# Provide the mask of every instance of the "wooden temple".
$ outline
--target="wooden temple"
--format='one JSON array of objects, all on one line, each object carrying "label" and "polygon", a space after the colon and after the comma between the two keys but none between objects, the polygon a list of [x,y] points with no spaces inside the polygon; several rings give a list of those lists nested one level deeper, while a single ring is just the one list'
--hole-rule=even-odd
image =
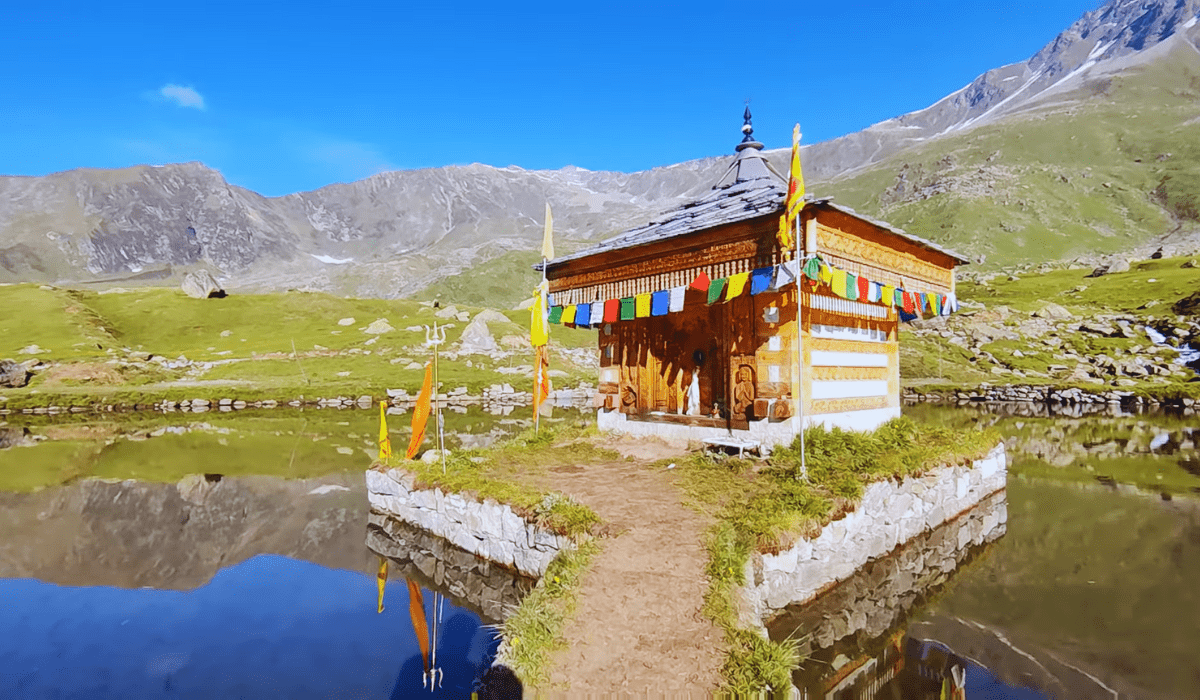
[{"label": "wooden temple", "polygon": [[899,322],[916,316],[948,313],[956,307],[954,267],[967,261],[959,255],[825,199],[808,198],[800,214],[796,247],[782,250],[777,234],[789,183],[769,164],[753,134],[747,107],[742,140],[727,172],[708,194],[664,214],[661,218],[578,252],[548,261],[545,270],[551,294],[550,321],[597,328],[600,353],[598,423],[602,430],[697,439],[733,437],[768,445],[790,442],[802,424],[867,430],[900,415]]}]

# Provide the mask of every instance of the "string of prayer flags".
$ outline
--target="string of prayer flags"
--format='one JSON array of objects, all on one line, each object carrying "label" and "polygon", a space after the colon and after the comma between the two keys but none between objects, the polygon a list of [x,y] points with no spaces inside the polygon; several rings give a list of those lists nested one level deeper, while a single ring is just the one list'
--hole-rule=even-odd
[{"label": "string of prayer flags", "polygon": [[664,316],[668,313],[669,303],[669,292],[664,290],[655,292],[651,296],[651,316]]},{"label": "string of prayer flags", "polygon": [[707,304],[711,305],[722,298],[729,278],[720,278],[716,280],[712,280],[707,289]]},{"label": "string of prayer flags", "polygon": [[750,295],[757,295],[768,290],[771,283],[774,271],[773,267],[754,269],[750,274]]},{"label": "string of prayer flags", "polygon": [[727,301],[741,295],[744,291],[750,275],[749,271],[732,275],[728,277],[728,283],[726,291],[725,300]]},{"label": "string of prayer flags", "polygon": [[[689,284],[617,299],[599,300],[575,305],[547,306],[551,303],[548,293],[537,294],[531,320],[536,328],[539,300],[546,322],[596,327],[604,324],[650,317],[660,317],[683,311],[689,291],[696,290],[704,294],[707,305],[730,300],[743,295],[749,287],[750,295],[779,291],[801,279],[807,280],[814,289],[820,284],[826,284],[834,295],[847,300],[886,305],[898,309],[904,321],[925,315],[944,316],[959,310],[958,300],[954,295],[906,290],[894,285],[870,280],[866,276],[833,267],[814,254],[800,260],[789,260],[774,266],[759,268],[712,280],[703,270]],[[536,345],[536,333],[530,333]]]}]

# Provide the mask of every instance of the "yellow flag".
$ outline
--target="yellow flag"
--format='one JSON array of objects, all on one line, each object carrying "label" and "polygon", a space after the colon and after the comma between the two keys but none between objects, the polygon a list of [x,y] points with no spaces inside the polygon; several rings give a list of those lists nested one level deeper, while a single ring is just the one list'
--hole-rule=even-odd
[{"label": "yellow flag", "polygon": [[386,421],[386,400],[380,400],[380,424],[378,461],[385,464],[391,457],[391,448]]},{"label": "yellow flag", "polygon": [[534,291],[534,303],[530,306],[531,319],[530,330],[531,344],[536,348],[547,344],[549,332],[547,298],[548,292],[548,282],[543,280]]},{"label": "yellow flag", "polygon": [[635,295],[635,318],[642,318],[649,317],[651,312],[651,307],[652,295],[648,293]]},{"label": "yellow flag", "polygon": [[784,213],[781,217],[778,235],[778,242],[782,250],[791,250],[795,244],[792,238],[792,232],[796,219],[804,205],[805,188],[800,161],[800,126],[796,124],[793,131],[793,140],[788,187]]},{"label": "yellow flag", "polygon": [[729,276],[727,285],[725,299],[729,300],[741,295],[743,292],[750,276],[750,272],[743,272]]},{"label": "yellow flag", "polygon": [[378,614],[384,612],[384,596],[388,575],[388,560],[384,557],[380,555],[380,566],[377,575],[378,601]]},{"label": "yellow flag", "polygon": [[413,459],[416,455],[424,438],[427,422],[431,412],[432,378],[432,364],[427,362],[425,366],[426,372],[413,414],[412,425],[412,434],[406,454],[406,459]]},{"label": "yellow flag", "polygon": [[542,257],[546,260],[550,260],[554,258],[554,252],[552,234],[553,221],[551,207],[547,201],[545,209],[545,217],[544,234],[542,246]]}]

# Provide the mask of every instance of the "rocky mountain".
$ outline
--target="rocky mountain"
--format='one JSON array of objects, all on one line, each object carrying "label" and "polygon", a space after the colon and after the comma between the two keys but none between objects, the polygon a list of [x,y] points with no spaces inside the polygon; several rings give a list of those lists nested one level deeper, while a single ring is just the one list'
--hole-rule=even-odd
[{"label": "rocky mountain", "polygon": [[[806,147],[804,157],[809,188],[974,256],[991,266],[1200,245],[1200,76],[1200,0],[1113,0],[1084,16],[1027,61],[991,70],[935,104],[847,136]],[[646,220],[707,189],[723,172],[729,158],[723,155],[635,173],[593,172],[575,168],[541,171],[473,165],[384,173],[356,182],[271,199],[227,183],[219,173],[198,163],[105,170],[81,169],[40,177],[0,177],[0,282],[35,281],[92,284],[167,283],[198,267],[210,268],[230,290],[306,288],[359,296],[399,297],[439,290],[485,298],[504,296],[503,290],[472,291],[477,278],[526,270],[540,239],[544,201],[554,205],[558,250],[568,251]],[[781,171],[786,171],[786,149],[769,153]]]}]

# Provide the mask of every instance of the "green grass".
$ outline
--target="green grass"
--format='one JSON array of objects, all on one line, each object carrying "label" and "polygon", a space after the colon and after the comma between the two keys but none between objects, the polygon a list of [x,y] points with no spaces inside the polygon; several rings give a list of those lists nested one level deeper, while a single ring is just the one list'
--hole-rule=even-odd
[{"label": "green grass", "polygon": [[388,465],[413,473],[423,488],[436,487],[448,492],[465,493],[479,500],[490,498],[510,506],[518,513],[539,523],[542,527],[580,542],[591,536],[600,519],[591,509],[562,494],[547,491],[539,485],[539,478],[550,464],[585,464],[617,459],[617,453],[596,446],[584,440],[595,429],[573,426],[557,428],[543,428],[536,436],[533,430],[528,430],[491,448],[454,452],[447,458],[444,473],[442,462],[403,461],[404,445],[393,443],[393,456]]},{"label": "green grass", "polygon": [[981,457],[1000,440],[992,430],[966,430],[936,425],[919,425],[906,418],[892,420],[871,434],[814,428],[804,432],[808,480],[801,479],[800,442],[776,449],[765,466],[758,468],[749,460],[713,457],[702,452],[677,461],[676,481],[687,497],[688,504],[717,519],[708,536],[710,586],[703,611],[725,631],[728,651],[723,670],[727,691],[736,696],[759,693],[767,686],[778,692],[790,685],[790,671],[799,662],[795,640],[780,643],[766,640],[738,625],[734,591],[744,583],[745,567],[752,551],[775,553],[792,545],[797,538],[816,535],[822,526],[853,509],[867,483],[919,474],[941,465],[964,463]]},{"label": "green grass", "polygon": [[508,251],[497,257],[472,267],[469,271],[443,278],[411,297],[422,300],[438,299],[443,303],[505,309],[511,309],[521,302],[531,297],[531,292],[541,279],[541,275],[531,267],[541,260],[539,251]]},{"label": "green grass", "polygon": [[578,549],[563,550],[549,565],[545,574],[512,614],[503,622],[503,635],[507,645],[506,661],[527,686],[544,689],[548,686],[552,653],[567,646],[562,634],[566,623],[575,612],[583,575],[600,548],[596,540],[588,539],[580,544]]},{"label": "green grass", "polygon": [[[17,351],[34,343],[46,351],[36,356],[54,365],[71,365],[77,372],[60,382],[47,379],[55,372],[36,372],[28,388],[3,391],[10,409],[29,406],[151,403],[146,397],[181,399],[227,395],[232,389],[182,386],[181,381],[226,382],[236,387],[237,398],[289,400],[299,396],[382,395],[385,388],[405,387],[415,394],[423,376],[422,369],[404,370],[412,361],[421,364],[432,357],[423,325],[449,325],[443,350],[452,350],[468,322],[436,318],[433,307],[411,300],[345,299],[324,294],[291,292],[195,300],[177,290],[148,288],[110,294],[23,285],[0,286],[0,357],[28,358]],[[532,382],[531,375],[503,374],[497,370],[532,364],[532,350],[526,345],[499,361],[480,355],[441,359],[439,377],[445,391],[463,385],[474,393],[492,384],[509,383],[518,387]],[[594,369],[569,362],[556,348],[594,348],[594,332],[557,327],[552,330],[551,369],[567,372],[554,380],[557,386],[572,386],[582,381],[595,381]],[[155,364],[132,365],[127,361],[134,352],[173,360],[181,356],[196,362],[219,363],[206,370],[165,369]],[[529,311],[504,311],[507,321],[488,324],[498,342],[505,336],[527,337]],[[375,336],[361,330],[377,319],[384,319],[396,330]],[[474,317],[481,308],[459,307]],[[355,319],[347,326],[338,325],[339,319]]]}]

